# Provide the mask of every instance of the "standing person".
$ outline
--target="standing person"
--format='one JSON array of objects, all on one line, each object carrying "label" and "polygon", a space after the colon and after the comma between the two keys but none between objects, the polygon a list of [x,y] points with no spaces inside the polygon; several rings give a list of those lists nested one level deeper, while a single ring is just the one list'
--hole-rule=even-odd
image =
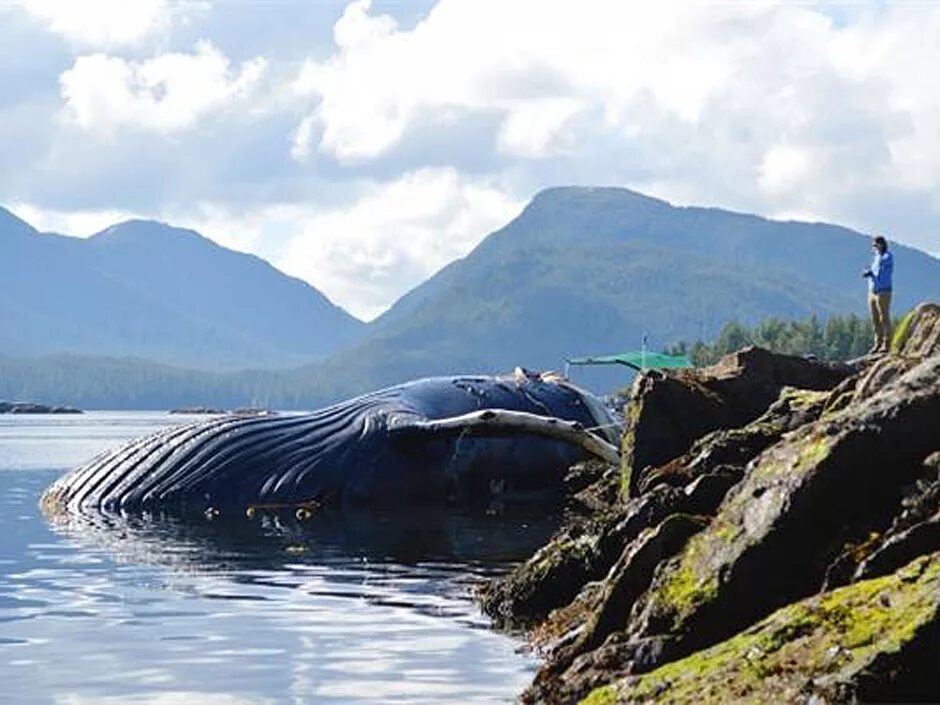
[{"label": "standing person", "polygon": [[869,289],[868,302],[874,330],[875,341],[870,353],[888,352],[891,335],[890,307],[892,292],[893,254],[888,251],[888,247],[885,237],[877,236],[872,239],[872,247],[874,255],[871,267],[863,272],[863,276],[869,280]]}]

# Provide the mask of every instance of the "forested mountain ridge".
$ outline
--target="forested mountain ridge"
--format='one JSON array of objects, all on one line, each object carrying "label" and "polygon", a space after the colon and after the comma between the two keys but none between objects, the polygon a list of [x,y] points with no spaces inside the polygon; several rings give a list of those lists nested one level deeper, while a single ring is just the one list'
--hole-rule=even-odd
[{"label": "forested mountain ridge", "polygon": [[[149,369],[143,361],[98,361],[87,358],[49,358],[32,364],[15,354],[0,360],[7,377],[1,396],[32,393],[40,401],[96,406],[255,405],[285,408],[307,408],[408,379],[439,374],[504,372],[518,365],[535,369],[561,369],[567,356],[637,350],[645,333],[651,349],[663,349],[682,340],[712,340],[729,320],[748,326],[769,318],[802,319],[814,314],[822,321],[834,314],[865,314],[866,282],[860,275],[870,258],[869,237],[835,225],[775,221],[711,208],[679,207],[622,188],[553,188],[538,194],[517,218],[490,235],[469,255],[452,263],[400,299],[391,309],[361,332],[361,338],[320,361],[289,370],[203,375],[173,368]],[[921,300],[940,300],[940,261],[914,249],[892,244],[896,257],[894,310],[899,313]],[[77,375],[116,380],[104,390],[76,379],[81,395],[47,396],[48,382],[64,364],[71,364]],[[577,371],[577,381],[603,392],[626,381],[623,371]],[[109,232],[91,240],[90,247],[122,252],[121,232]],[[139,283],[154,278],[144,289],[158,288],[163,277],[156,263],[153,272],[139,271]],[[133,269],[134,263],[109,252],[123,269]],[[136,233],[136,243],[147,243],[147,234]],[[290,310],[277,295],[274,304]]]},{"label": "forested mountain ridge", "polygon": [[[802,318],[814,313],[823,318],[836,313],[865,313],[866,283],[859,274],[870,261],[869,237],[843,227],[818,223],[783,222],[713,208],[681,207],[622,188],[563,187],[539,192],[517,218],[485,239],[472,253],[448,266],[400,299],[388,312],[371,324],[372,334],[360,344],[316,366],[342,374],[343,364],[354,368],[374,386],[422,374],[467,370],[498,371],[518,364],[536,368],[561,367],[566,356],[637,349],[644,334],[655,349],[683,340],[712,338],[728,320],[750,325],[769,317]],[[896,256],[895,310],[904,310],[921,300],[940,299],[940,261],[912,248],[893,245]]]},{"label": "forested mountain ridge", "polygon": [[40,233],[7,211],[0,209],[0,340],[0,352],[16,356],[69,353],[83,355],[134,356],[165,363],[208,369],[294,366],[317,359],[355,341],[365,326],[304,281],[286,276],[258,257],[229,250],[192,231],[151,221],[131,220],[111,227],[87,239]]}]

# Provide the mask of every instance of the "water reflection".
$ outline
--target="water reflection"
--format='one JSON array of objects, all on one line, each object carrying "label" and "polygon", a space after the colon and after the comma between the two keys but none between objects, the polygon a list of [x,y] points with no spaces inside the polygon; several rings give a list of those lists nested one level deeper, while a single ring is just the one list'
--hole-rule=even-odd
[{"label": "water reflection", "polygon": [[172,517],[65,517],[49,525],[35,506],[41,490],[57,473],[34,471],[0,471],[0,628],[0,702],[73,703],[219,703],[477,703],[510,701],[531,676],[532,659],[518,652],[519,642],[492,632],[467,595],[471,584],[530,554],[555,527],[555,518],[517,512],[493,516],[484,512],[320,513],[301,523],[290,516],[267,515],[243,520],[182,521]]},{"label": "water reflection", "polygon": [[[404,599],[406,595],[439,592],[429,581],[439,577],[452,584],[469,585],[504,570],[508,564],[525,558],[546,540],[558,523],[556,515],[518,508],[499,512],[414,509],[400,512],[346,511],[325,510],[301,521],[289,513],[265,512],[251,518],[196,520],[168,515],[120,516],[96,513],[56,516],[52,521],[53,529],[87,551],[105,553],[118,563],[160,565],[179,570],[191,570],[224,575],[235,585],[245,584],[300,587],[296,576],[317,575],[324,582],[317,595],[342,596],[355,595],[385,604],[422,609],[421,600]],[[265,599],[262,595],[203,594],[208,599]],[[372,587],[395,588],[389,590],[363,591],[363,579]]]}]

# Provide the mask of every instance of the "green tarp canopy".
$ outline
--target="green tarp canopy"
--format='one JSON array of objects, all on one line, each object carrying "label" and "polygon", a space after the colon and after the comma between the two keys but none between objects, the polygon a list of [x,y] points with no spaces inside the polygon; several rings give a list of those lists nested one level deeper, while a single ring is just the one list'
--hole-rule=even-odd
[{"label": "green tarp canopy", "polygon": [[689,368],[693,366],[686,356],[680,356],[649,352],[631,352],[611,355],[571,358],[565,361],[569,365],[590,365],[621,364],[637,370],[648,369],[679,368]]}]

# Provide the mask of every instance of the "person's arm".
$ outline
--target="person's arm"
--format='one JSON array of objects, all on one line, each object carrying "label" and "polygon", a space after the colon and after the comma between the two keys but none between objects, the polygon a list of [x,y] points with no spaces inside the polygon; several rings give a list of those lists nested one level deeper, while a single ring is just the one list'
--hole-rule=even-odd
[{"label": "person's arm", "polygon": [[893,255],[888,254],[888,256],[884,256],[881,262],[879,274],[883,279],[883,281],[890,286],[893,273]]},{"label": "person's arm", "polygon": [[865,270],[863,272],[862,276],[865,278],[871,278],[877,280],[880,263],[880,257],[876,254],[873,260],[871,265]]}]

